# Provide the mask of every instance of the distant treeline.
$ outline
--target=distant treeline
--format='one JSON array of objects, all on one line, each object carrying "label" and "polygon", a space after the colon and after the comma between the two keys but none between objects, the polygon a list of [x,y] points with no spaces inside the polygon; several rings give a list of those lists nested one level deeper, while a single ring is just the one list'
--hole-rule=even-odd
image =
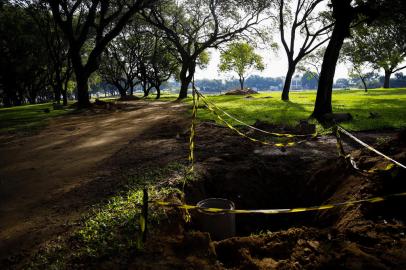
[{"label": "distant treeline", "polygon": [[[236,79],[227,80],[213,79],[200,79],[195,81],[195,86],[203,92],[210,93],[221,94],[233,89],[239,88],[239,81]],[[282,90],[284,82],[284,77],[276,77],[276,78],[253,75],[246,79],[246,87],[259,91],[278,91]],[[317,89],[318,83],[317,79],[308,74],[293,77],[291,88],[292,90]],[[111,96],[118,95],[118,93],[114,86],[104,82],[92,85],[90,93],[94,95],[106,95]],[[346,89],[363,88],[361,80],[357,78],[338,78],[334,84],[334,88],[339,89]],[[406,87],[406,76],[401,73],[397,73],[394,78],[391,79],[391,87],[398,88]],[[368,79],[368,88],[378,88],[382,87],[384,79],[383,76],[376,75]],[[162,89],[167,91],[170,90],[179,91],[180,83],[173,80],[170,80],[163,85]],[[142,92],[142,87],[138,84],[135,88],[135,92]]]}]

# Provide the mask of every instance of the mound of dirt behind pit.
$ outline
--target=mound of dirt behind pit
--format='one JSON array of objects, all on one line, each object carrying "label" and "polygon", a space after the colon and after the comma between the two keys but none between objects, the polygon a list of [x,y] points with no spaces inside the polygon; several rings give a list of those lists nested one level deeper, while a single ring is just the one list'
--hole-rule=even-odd
[{"label": "mound of dirt behind pit", "polygon": [[245,95],[258,94],[258,92],[248,88],[243,88],[245,89],[237,89],[226,92],[225,95]]}]

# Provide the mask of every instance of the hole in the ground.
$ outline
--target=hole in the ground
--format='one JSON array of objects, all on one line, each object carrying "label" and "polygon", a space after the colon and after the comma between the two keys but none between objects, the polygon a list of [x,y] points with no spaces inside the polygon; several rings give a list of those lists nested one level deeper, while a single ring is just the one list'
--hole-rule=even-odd
[{"label": "hole in the ground", "polygon": [[[275,160],[271,163],[237,163],[233,166],[222,164],[209,166],[204,176],[198,181],[187,188],[186,193],[186,201],[195,205],[198,201],[208,198],[223,198],[233,201],[237,209],[265,209],[286,208],[307,207],[321,204],[327,200],[335,190],[337,183],[329,178],[328,173],[315,173],[319,168],[311,167],[299,158],[293,163],[295,167],[284,167],[287,161]],[[315,218],[318,212],[302,212],[304,213],[270,215],[256,214],[236,214],[236,232],[239,237],[268,230],[274,231],[296,226],[306,226],[323,227],[328,225]]]}]

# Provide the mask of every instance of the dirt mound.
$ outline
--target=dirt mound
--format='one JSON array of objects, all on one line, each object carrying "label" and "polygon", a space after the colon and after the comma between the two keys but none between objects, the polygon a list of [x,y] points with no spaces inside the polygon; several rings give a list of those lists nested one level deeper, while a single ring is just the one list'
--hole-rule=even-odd
[{"label": "dirt mound", "polygon": [[226,92],[225,95],[245,95],[258,94],[258,92],[253,90],[249,88],[245,88],[243,89],[237,89]]},{"label": "dirt mound", "polygon": [[254,124],[253,126],[259,129],[261,129],[270,132],[280,133],[293,134],[304,135],[311,134],[315,133],[316,129],[316,125],[310,123],[306,120],[302,120],[295,126],[283,126],[279,125],[271,124],[257,120]]},{"label": "dirt mound", "polygon": [[138,97],[133,95],[127,95],[123,97],[121,97],[117,100],[120,101],[128,101],[138,100],[142,99]]}]

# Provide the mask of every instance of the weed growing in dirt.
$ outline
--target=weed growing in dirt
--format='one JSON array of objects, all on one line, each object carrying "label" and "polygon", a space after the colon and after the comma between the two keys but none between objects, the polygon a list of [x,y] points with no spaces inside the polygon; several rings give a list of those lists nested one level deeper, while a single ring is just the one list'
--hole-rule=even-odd
[{"label": "weed growing in dirt", "polygon": [[[165,198],[169,196],[181,195],[180,187],[182,186],[184,179],[183,173],[187,168],[183,165],[178,163],[174,163],[162,168],[149,168],[139,175],[133,176],[128,176],[128,182],[123,191],[119,194],[109,199],[107,203],[103,205],[94,206],[84,218],[82,224],[79,229],[74,232],[72,236],[63,243],[52,243],[44,248],[34,259],[31,267],[35,269],[41,268],[45,266],[48,268],[63,269],[84,261],[88,264],[91,262],[99,262],[104,259],[116,257],[124,260],[137,252],[137,242],[139,235],[139,219],[141,211],[142,197],[142,189],[147,186],[150,200],[156,200]],[[162,209],[154,209],[154,211],[150,211],[148,221],[150,226],[158,223],[166,218],[166,212]]]}]

